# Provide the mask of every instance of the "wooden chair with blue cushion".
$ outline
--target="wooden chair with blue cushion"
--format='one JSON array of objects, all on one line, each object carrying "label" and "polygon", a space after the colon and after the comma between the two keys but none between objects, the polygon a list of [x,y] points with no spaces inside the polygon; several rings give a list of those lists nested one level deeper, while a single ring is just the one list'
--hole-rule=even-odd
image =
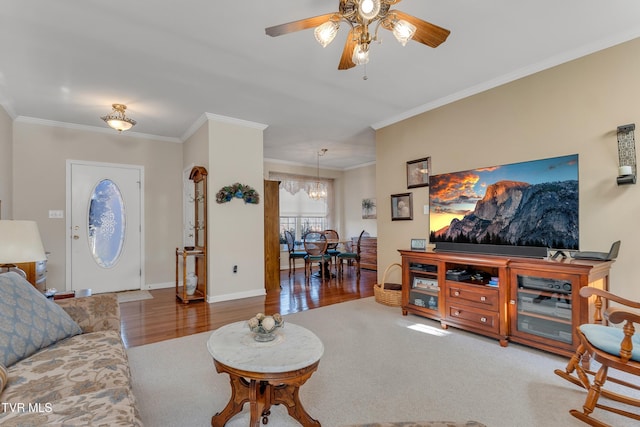
[{"label": "wooden chair with blue cushion", "polygon": [[305,257],[305,279],[308,281],[311,275],[311,267],[314,262],[318,262],[320,265],[320,276],[324,282],[325,276],[325,270],[330,272],[330,268],[325,268],[325,263],[331,263],[331,256],[326,253],[327,247],[327,241],[323,232],[313,232],[313,231],[305,234],[303,238],[303,242],[305,250],[307,253]]},{"label": "wooden chair with blue cushion", "polygon": [[353,265],[354,263],[357,264],[357,279],[360,279],[360,270],[361,248],[361,244],[362,238],[365,233],[363,229],[358,238],[355,251],[348,251],[338,254],[337,259],[337,263],[338,273],[339,277],[342,277],[343,271],[343,261],[347,261],[349,264]]},{"label": "wooden chair with blue cushion", "polygon": [[304,261],[304,257],[307,255],[306,251],[295,251],[295,239],[293,233],[285,229],[285,237],[288,249],[289,255],[289,276],[291,276],[292,270],[295,276],[295,260],[299,259]]},{"label": "wooden chair with blue cushion", "polygon": [[[569,411],[571,415],[592,426],[605,427],[610,425],[592,417],[596,408],[640,421],[640,414],[637,410],[630,412],[632,408],[640,408],[640,401],[637,397],[640,389],[636,378],[624,380],[620,376],[640,376],[640,335],[635,333],[634,323],[640,324],[640,314],[620,307],[608,307],[604,313],[604,318],[611,324],[623,324],[622,328],[602,324],[602,315],[603,299],[634,309],[640,309],[640,303],[622,298],[609,292],[591,287],[585,287],[580,290],[580,296],[587,298],[595,295],[595,304],[596,310],[594,320],[599,323],[582,324],[576,330],[580,343],[564,371],[555,369],[556,374],[587,390],[586,398],[581,411],[573,409]],[[601,365],[596,372],[589,370],[588,362],[591,358]],[[618,377],[609,376],[609,369],[618,371]],[[615,392],[606,387],[614,382],[617,388]],[[623,394],[626,390],[633,393],[636,397]]]},{"label": "wooden chair with blue cushion", "polygon": [[332,257],[332,261],[336,266],[336,275],[337,273],[337,257],[341,252],[337,248],[339,241],[339,235],[337,231],[330,229],[324,231],[325,236],[328,240],[326,253]]}]

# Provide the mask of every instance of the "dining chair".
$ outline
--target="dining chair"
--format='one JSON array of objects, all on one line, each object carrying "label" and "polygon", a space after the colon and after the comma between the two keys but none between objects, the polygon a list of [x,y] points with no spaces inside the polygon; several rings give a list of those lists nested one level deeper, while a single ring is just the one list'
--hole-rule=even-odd
[{"label": "dining chair", "polygon": [[360,260],[361,258],[361,243],[363,235],[365,234],[365,230],[362,230],[357,240],[355,252],[353,250],[349,252],[343,252],[337,255],[337,262],[338,276],[342,278],[343,270],[343,261],[346,261],[352,265],[355,263],[357,264],[357,279],[359,279],[361,274]]},{"label": "dining chair", "polygon": [[[554,373],[587,390],[586,398],[581,410],[573,409],[569,411],[571,415],[592,426],[605,427],[610,425],[594,418],[595,409],[609,411],[639,421],[640,417],[639,411],[630,412],[629,407],[640,408],[638,393],[640,386],[637,379],[640,375],[640,334],[635,333],[634,323],[640,324],[640,315],[637,310],[640,309],[640,302],[628,300],[603,290],[592,287],[583,287],[579,292],[581,297],[588,298],[595,296],[594,305],[596,309],[594,319],[598,323],[589,323],[578,326],[576,330],[579,341],[579,346],[564,370],[556,369]],[[622,327],[609,326],[602,323],[603,316],[601,310],[603,306],[603,299],[620,304],[614,307],[608,307],[604,312],[604,318],[611,324],[625,323]],[[600,364],[597,372],[591,371],[584,361],[592,358]],[[623,409],[620,405],[610,406],[615,401],[626,405]],[[621,373],[636,377],[621,379]],[[608,386],[615,383],[615,392]],[[608,375],[611,369],[613,375]]]},{"label": "dining chair", "polygon": [[[311,267],[314,262],[318,262],[320,265],[320,277],[324,282],[325,276],[325,270],[330,271],[331,256],[326,253],[327,247],[327,241],[324,233],[311,231],[305,234],[303,238],[304,247],[307,254],[304,258],[305,262],[305,278],[308,282],[311,276]],[[325,263],[329,263],[329,268],[325,268]]]},{"label": "dining chair", "polygon": [[327,254],[332,257],[332,261],[335,265],[337,275],[337,255],[341,253],[337,248],[339,244],[339,235],[337,231],[330,229],[324,230],[324,234],[328,242],[327,245]]},{"label": "dining chair", "polygon": [[295,238],[292,232],[288,230],[285,230],[285,239],[287,244],[289,255],[289,276],[291,276],[292,270],[295,276],[295,263],[297,259],[303,260],[304,262],[304,258],[307,254],[306,251],[295,251]]}]

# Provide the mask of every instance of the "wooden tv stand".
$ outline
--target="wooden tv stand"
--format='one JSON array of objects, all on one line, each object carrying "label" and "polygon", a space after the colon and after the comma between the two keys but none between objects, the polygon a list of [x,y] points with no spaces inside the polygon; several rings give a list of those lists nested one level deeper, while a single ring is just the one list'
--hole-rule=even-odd
[{"label": "wooden tv stand", "polygon": [[510,340],[561,355],[571,356],[579,343],[575,331],[578,325],[589,322],[594,312],[593,304],[578,294],[581,287],[590,286],[608,290],[610,269],[613,261],[604,262],[567,259],[552,260],[464,253],[399,250],[402,256],[402,315],[410,313],[440,321],[442,328],[451,326],[495,338],[505,347]]}]

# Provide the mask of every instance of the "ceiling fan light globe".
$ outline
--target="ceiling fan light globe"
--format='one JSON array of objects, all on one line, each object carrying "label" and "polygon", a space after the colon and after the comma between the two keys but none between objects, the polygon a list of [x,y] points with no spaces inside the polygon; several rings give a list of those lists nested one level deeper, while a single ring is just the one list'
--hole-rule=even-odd
[{"label": "ceiling fan light globe", "polygon": [[369,63],[369,54],[368,47],[359,43],[354,49],[352,57],[352,62],[357,65],[363,65]]},{"label": "ceiling fan light globe", "polygon": [[362,19],[367,20],[371,20],[375,19],[378,15],[380,11],[381,7],[381,0],[361,0],[358,6],[358,13]]},{"label": "ceiling fan light globe", "polygon": [[326,47],[327,45],[331,43],[336,36],[339,29],[339,23],[330,20],[324,23],[317,27],[314,31],[315,38],[322,47]]},{"label": "ceiling fan light globe", "polygon": [[412,24],[405,20],[399,20],[394,23],[392,32],[398,42],[405,46],[408,41],[413,37],[416,31],[416,27]]}]

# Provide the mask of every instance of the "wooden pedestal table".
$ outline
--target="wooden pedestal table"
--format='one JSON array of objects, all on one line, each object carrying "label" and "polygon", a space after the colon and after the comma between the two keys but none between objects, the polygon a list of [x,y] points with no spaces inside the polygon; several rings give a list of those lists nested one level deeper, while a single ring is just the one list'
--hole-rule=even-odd
[{"label": "wooden pedestal table", "polygon": [[250,427],[259,427],[261,421],[267,424],[271,406],[281,404],[285,405],[290,416],[300,422],[305,427],[322,425],[306,412],[299,399],[299,389],[315,371],[323,354],[324,348],[320,339],[309,330],[293,324],[287,323],[276,332],[276,338],[271,342],[256,342],[244,321],[224,326],[213,332],[207,343],[208,350],[212,356],[217,372],[229,374],[232,391],[231,397],[225,408],[212,417],[211,423],[213,427],[225,426],[226,422],[241,411],[246,402],[250,402]]}]

